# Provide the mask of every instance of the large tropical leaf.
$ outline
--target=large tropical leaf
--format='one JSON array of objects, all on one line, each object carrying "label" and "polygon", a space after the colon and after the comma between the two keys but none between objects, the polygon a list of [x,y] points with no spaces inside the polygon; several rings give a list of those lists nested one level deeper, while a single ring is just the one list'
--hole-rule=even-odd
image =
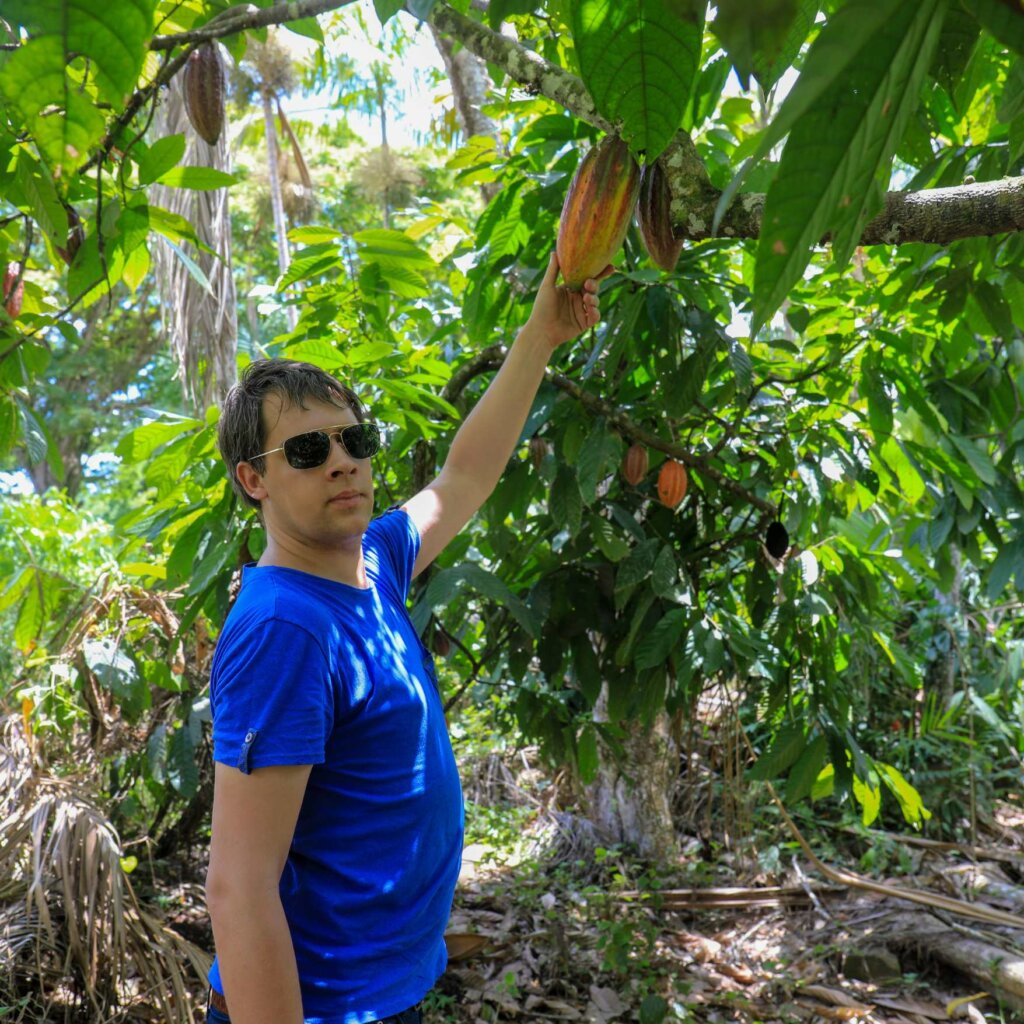
[{"label": "large tropical leaf", "polygon": [[6,0],[3,15],[10,23],[21,26],[28,34],[28,40],[11,54],[0,73],[0,93],[21,116],[48,160],[56,166],[72,166],[84,159],[104,131],[104,117],[97,109],[98,100],[120,109],[138,81],[151,31],[155,0],[111,0],[102,4],[88,0]]},{"label": "large tropical leaf", "polygon": [[699,64],[702,41],[704,5],[688,0],[570,0],[570,22],[582,77],[601,114],[614,123],[635,154],[652,161],[665,149],[682,122]]},{"label": "large tropical leaf", "polygon": [[975,0],[975,2],[964,4],[974,15],[987,31],[1005,45],[1024,56],[1024,8],[1019,0]]},{"label": "large tropical leaf", "polygon": [[847,16],[857,18],[861,8],[887,8],[887,15],[861,46],[842,79],[835,80],[797,122],[790,133],[775,180],[767,196],[757,255],[754,296],[754,330],[767,320],[802,276],[814,245],[831,231],[837,263],[845,263],[868,219],[880,209],[892,159],[910,116],[919,102],[920,89],[941,33],[946,0],[888,0],[884,2],[856,0],[842,8],[829,25],[830,34],[842,29]]}]

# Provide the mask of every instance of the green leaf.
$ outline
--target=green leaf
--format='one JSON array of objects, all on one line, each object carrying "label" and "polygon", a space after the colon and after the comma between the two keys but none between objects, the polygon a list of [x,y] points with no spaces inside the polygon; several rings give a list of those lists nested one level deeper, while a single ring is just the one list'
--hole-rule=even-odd
[{"label": "green leaf", "polygon": [[875,762],[875,767],[879,770],[882,780],[896,797],[904,817],[909,824],[920,825],[923,821],[931,818],[932,814],[925,806],[920,794],[894,766],[885,763]]},{"label": "green leaf", "polygon": [[1020,55],[1024,55],[1024,11],[1021,7],[1020,0],[973,0],[969,3],[963,0],[964,4],[981,24],[985,30],[1006,46],[1014,50]]},{"label": "green leaf", "polygon": [[954,96],[956,87],[961,81],[980,32],[980,26],[973,16],[960,6],[953,4],[946,15],[941,36],[931,68],[931,73],[944,88],[950,97]]},{"label": "green leaf", "polygon": [[395,14],[404,9],[405,4],[403,0],[373,0],[376,13],[382,25],[386,24]]},{"label": "green leaf", "polygon": [[97,99],[122,109],[126,97],[133,92],[142,69],[153,24],[155,0],[119,0],[116,8],[83,0],[5,0],[4,15],[8,22],[21,25],[30,37],[6,61],[0,73],[0,91],[23,116],[37,144],[55,166],[73,166],[85,160],[105,130],[104,118],[97,105]]},{"label": "green leaf", "polygon": [[507,609],[529,636],[536,637],[540,634],[540,623],[534,612],[497,576],[475,563],[467,562],[454,567],[444,569],[434,575],[422,599],[425,606],[433,609],[449,605],[465,588],[486,597]]},{"label": "green leaf", "polygon": [[199,774],[195,756],[195,748],[189,729],[181,726],[174,733],[169,741],[166,763],[166,776],[171,785],[181,796],[188,798],[194,795],[198,788]]},{"label": "green leaf", "polygon": [[674,649],[681,641],[685,633],[687,621],[687,609],[675,608],[665,614],[637,646],[633,665],[638,669],[653,668],[665,662]]},{"label": "green leaf", "polygon": [[569,19],[582,78],[600,113],[620,129],[620,134],[635,154],[651,162],[665,149],[681,125],[699,65],[705,4],[690,0],[569,0]]},{"label": "green leaf", "polygon": [[988,454],[975,442],[958,434],[950,433],[948,438],[965,459],[973,472],[982,483],[993,486],[999,476]]},{"label": "green leaf", "polygon": [[186,140],[184,134],[175,134],[158,139],[138,160],[138,172],[139,184],[143,186],[151,184],[178,164],[185,154]]},{"label": "green leaf", "polygon": [[669,1007],[667,1001],[659,995],[649,994],[643,1000],[640,1007],[639,1016],[639,1024],[662,1024],[667,1015]]},{"label": "green leaf", "polygon": [[857,802],[861,805],[862,813],[861,817],[864,827],[870,827],[877,818],[881,807],[881,790],[880,786],[863,781],[859,776],[855,775],[853,779],[853,795]]},{"label": "green leaf", "polygon": [[790,766],[794,764],[806,748],[807,742],[803,724],[796,722],[787,722],[777,735],[770,749],[760,756],[748,774],[751,779],[760,780],[770,780],[781,776]]},{"label": "green leaf", "polygon": [[616,576],[615,591],[624,591],[645,580],[652,572],[659,543],[657,538],[649,538],[635,546],[629,557],[620,563]]},{"label": "green leaf", "polygon": [[593,782],[597,775],[599,764],[599,760],[596,730],[593,723],[588,723],[580,733],[577,743],[577,764],[579,769],[581,781],[585,784]]},{"label": "green leaf", "polygon": [[44,623],[44,607],[42,591],[42,573],[38,570],[33,570],[33,577],[30,584],[26,587],[14,630],[14,644],[21,651],[27,653],[38,640]]},{"label": "green leaf", "polygon": [[567,465],[561,465],[550,490],[549,499],[549,512],[557,528],[565,528],[572,537],[579,531],[582,518],[583,500],[575,471]]},{"label": "green leaf", "polygon": [[[752,334],[766,323],[802,275],[814,247],[826,233],[832,232],[834,255],[838,266],[846,261],[868,220],[881,206],[891,161],[910,116],[918,104],[921,86],[940,34],[945,0],[853,0],[838,11],[820,35],[811,52],[826,40],[831,53],[837,46],[836,34],[843,31],[850,18],[869,18],[878,28],[856,47],[856,59],[847,66],[847,74],[830,85],[792,128],[774,181],[767,195],[756,261]],[[806,68],[783,110],[799,91],[811,61],[809,55]],[[880,24],[876,20],[880,9],[886,13]]]},{"label": "green leaf", "polygon": [[592,537],[595,545],[609,561],[616,562],[620,561],[628,555],[630,550],[629,543],[616,532],[610,521],[598,515],[592,515],[590,521]]},{"label": "green leaf", "polygon": [[819,0],[796,0],[796,10],[785,35],[774,54],[767,52],[758,52],[754,54],[753,73],[764,91],[768,91],[794,62],[813,27],[820,7]]},{"label": "green leaf", "polygon": [[718,332],[707,331],[698,340],[695,350],[681,364],[677,380],[666,396],[666,409],[673,418],[680,418],[688,413],[701,393],[721,343]]},{"label": "green leaf", "polygon": [[781,54],[783,45],[798,11],[796,0],[763,0],[753,5],[745,0],[718,0],[716,18],[711,28],[729,55],[743,89],[749,89],[749,77],[759,57],[762,63],[771,63]]},{"label": "green leaf", "polygon": [[198,285],[212,297],[214,295],[212,287],[205,273],[186,251],[177,243],[166,236],[164,242],[174,253],[181,262],[190,276],[195,280]]},{"label": "green leaf", "polygon": [[678,568],[674,552],[671,546],[666,544],[661,549],[655,561],[652,572],[652,588],[655,594],[661,597],[667,597],[674,588],[678,581]]},{"label": "green leaf", "polygon": [[284,27],[295,34],[311,39],[322,44],[326,41],[322,30],[316,17],[311,16],[290,21],[284,23]]},{"label": "green leaf", "polygon": [[809,796],[825,763],[828,747],[826,738],[819,734],[811,742],[801,754],[789,772],[785,790],[785,804],[791,806]]},{"label": "green leaf", "polygon": [[238,180],[236,176],[210,167],[198,166],[175,166],[167,170],[157,179],[157,183],[165,186],[198,190],[214,190],[235,184]]}]

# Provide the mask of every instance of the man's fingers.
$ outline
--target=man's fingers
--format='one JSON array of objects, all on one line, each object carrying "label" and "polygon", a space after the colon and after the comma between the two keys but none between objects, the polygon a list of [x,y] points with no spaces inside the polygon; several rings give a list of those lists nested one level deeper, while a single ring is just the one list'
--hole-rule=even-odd
[{"label": "man's fingers", "polygon": [[558,276],[559,268],[557,252],[552,250],[543,281],[544,286],[554,287]]}]

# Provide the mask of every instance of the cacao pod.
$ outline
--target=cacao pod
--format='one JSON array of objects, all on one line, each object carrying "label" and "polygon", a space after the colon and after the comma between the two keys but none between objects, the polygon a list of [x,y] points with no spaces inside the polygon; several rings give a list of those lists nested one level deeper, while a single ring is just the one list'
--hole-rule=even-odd
[{"label": "cacao pod", "polygon": [[625,142],[614,136],[607,136],[584,155],[566,195],[561,215],[556,247],[559,265],[567,286],[573,290],[580,290],[586,279],[596,277],[605,269],[622,244],[636,205],[640,178],[639,167]]},{"label": "cacao pod", "polygon": [[774,521],[768,526],[765,537],[765,545],[769,553],[776,559],[782,559],[789,547],[789,535],[784,525],[778,521]]},{"label": "cacao pod", "polygon": [[648,455],[646,447],[636,442],[627,451],[622,464],[622,472],[623,476],[629,484],[635,486],[643,480],[648,470]]},{"label": "cacao pod", "polygon": [[550,447],[547,441],[540,437],[534,436],[530,441],[529,446],[530,456],[535,469],[539,472],[545,458],[550,451]]},{"label": "cacao pod", "polygon": [[184,70],[183,91],[187,116],[196,133],[210,145],[217,143],[225,122],[225,82],[224,67],[217,43],[211,41],[202,44],[190,54]]},{"label": "cacao pod", "polygon": [[688,488],[688,476],[685,467],[680,463],[674,460],[668,460],[662,465],[658,479],[658,496],[662,504],[670,508],[676,507],[684,498]]},{"label": "cacao pod", "polygon": [[18,280],[18,263],[9,263],[5,272],[3,286],[3,295],[5,310],[12,319],[16,319],[20,314],[22,307],[24,292],[24,280]]},{"label": "cacao pod", "polygon": [[670,272],[674,270],[683,246],[682,241],[675,238],[670,209],[671,198],[667,180],[660,164],[656,161],[645,166],[642,171],[637,209],[637,217],[644,244],[654,263],[662,269]]},{"label": "cacao pod", "polygon": [[72,205],[65,205],[68,219],[68,230],[66,242],[66,247],[57,246],[56,250],[65,262],[70,265],[85,239],[85,230],[77,210]]}]

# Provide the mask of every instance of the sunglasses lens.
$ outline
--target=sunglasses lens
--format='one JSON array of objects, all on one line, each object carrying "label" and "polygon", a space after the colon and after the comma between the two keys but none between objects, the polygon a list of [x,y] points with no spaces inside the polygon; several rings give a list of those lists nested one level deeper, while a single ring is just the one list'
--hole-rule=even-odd
[{"label": "sunglasses lens", "polygon": [[342,441],[350,456],[357,459],[369,458],[378,451],[380,444],[380,438],[379,431],[376,425],[363,423],[354,425],[344,428],[341,432]]},{"label": "sunglasses lens", "polygon": [[326,460],[330,452],[331,438],[325,431],[312,431],[287,439],[283,445],[285,457],[292,468],[301,469],[314,468],[323,464]]}]

